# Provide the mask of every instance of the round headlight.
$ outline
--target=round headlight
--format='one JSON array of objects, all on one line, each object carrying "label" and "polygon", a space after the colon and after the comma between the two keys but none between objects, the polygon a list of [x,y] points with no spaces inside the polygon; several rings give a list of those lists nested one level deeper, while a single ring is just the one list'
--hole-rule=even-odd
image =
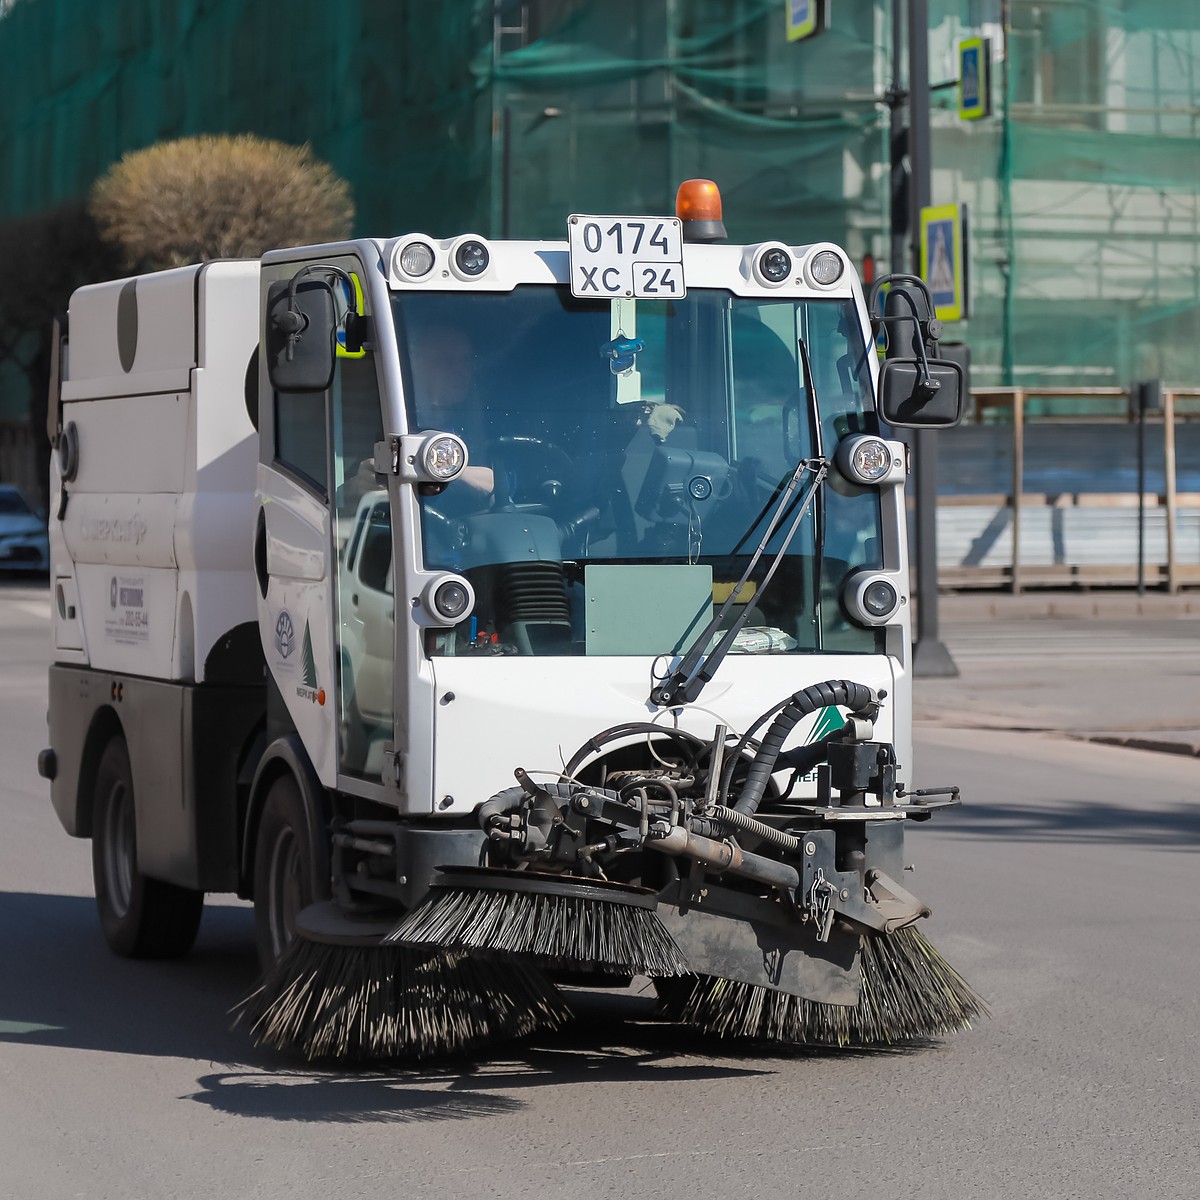
[{"label": "round headlight", "polygon": [[809,265],[810,274],[816,283],[822,285],[829,285],[838,281],[843,273],[844,265],[840,256],[832,251],[826,250],[819,252],[814,256]]},{"label": "round headlight", "polygon": [[456,625],[471,612],[475,604],[475,593],[469,581],[460,575],[449,573],[440,573],[428,579],[413,604],[418,623],[446,628]]},{"label": "round headlight", "polygon": [[792,258],[782,247],[771,247],[764,251],[758,259],[758,269],[764,281],[774,284],[783,283],[789,276],[792,269]]},{"label": "round headlight", "polygon": [[455,263],[459,271],[467,277],[474,277],[483,273],[489,265],[490,256],[486,246],[480,241],[473,239],[469,239],[460,243],[454,252]]},{"label": "round headlight", "polygon": [[887,618],[898,606],[898,595],[894,586],[888,580],[878,579],[871,582],[863,589],[861,597],[864,610],[871,616],[878,619]]},{"label": "round headlight", "polygon": [[875,435],[855,435],[843,439],[837,446],[835,460],[841,474],[852,483],[860,486],[883,485],[902,481],[905,471],[904,448],[897,443],[887,441]]},{"label": "round headlight", "polygon": [[457,436],[446,434],[431,438],[422,448],[422,464],[429,477],[439,481],[447,481],[458,475],[467,464],[467,452],[464,443]]},{"label": "round headlight", "polygon": [[462,580],[450,579],[437,586],[432,597],[433,606],[438,616],[448,621],[456,621],[463,617],[471,606],[473,598],[470,589]]},{"label": "round headlight", "polygon": [[856,572],[847,579],[842,592],[843,602],[847,613],[854,622],[865,627],[874,627],[888,624],[895,620],[905,602],[894,579],[884,572],[867,570]]},{"label": "round headlight", "polygon": [[397,258],[400,271],[410,277],[419,278],[429,273],[434,264],[434,253],[432,248],[429,244],[419,241],[412,241],[403,246]]},{"label": "round headlight", "polygon": [[864,436],[851,439],[838,446],[837,461],[843,472],[852,482],[863,484],[875,484],[885,478],[893,467],[892,450],[885,441],[876,437]]}]

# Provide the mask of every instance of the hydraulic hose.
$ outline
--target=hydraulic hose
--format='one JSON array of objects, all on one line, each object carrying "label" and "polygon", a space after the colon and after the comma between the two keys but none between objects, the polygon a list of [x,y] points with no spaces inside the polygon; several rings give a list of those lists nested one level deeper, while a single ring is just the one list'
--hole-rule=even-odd
[{"label": "hydraulic hose", "polygon": [[563,778],[571,778],[590,755],[599,753],[606,744],[619,738],[643,733],[668,737],[687,744],[696,750],[702,750],[708,746],[704,740],[684,730],[651,722],[627,722],[606,729],[589,739],[578,749],[563,769]]},{"label": "hydraulic hose", "polygon": [[764,737],[736,804],[731,808],[751,818],[757,810],[784,743],[800,720],[819,709],[834,706],[843,706],[855,711],[877,704],[881,696],[874,689],[850,681],[832,679],[795,692],[775,718]]},{"label": "hydraulic hose", "polygon": [[755,836],[772,846],[786,852],[799,853],[803,844],[801,839],[731,808],[719,807],[710,810],[705,817],[693,818],[689,826],[692,832],[705,836],[720,838],[728,828]]},{"label": "hydraulic hose", "polygon": [[482,804],[476,814],[479,825],[485,831],[489,831],[495,821],[501,817],[517,810],[527,795],[524,789],[518,785],[501,791]]}]

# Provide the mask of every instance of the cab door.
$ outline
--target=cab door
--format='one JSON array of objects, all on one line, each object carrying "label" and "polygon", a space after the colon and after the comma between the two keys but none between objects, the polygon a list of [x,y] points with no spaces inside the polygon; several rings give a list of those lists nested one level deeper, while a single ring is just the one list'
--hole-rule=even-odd
[{"label": "cab door", "polygon": [[339,345],[331,397],[332,467],[334,472],[333,515],[338,558],[336,613],[338,668],[339,774],[378,783],[382,781],[385,746],[393,739],[393,678],[395,655],[394,610],[394,572],[389,498],[374,470],[374,447],[383,437],[379,387],[373,355],[365,351],[348,355]]},{"label": "cab door", "polygon": [[[273,392],[262,423],[261,500],[260,618],[271,671],[288,713],[323,783],[363,792],[363,784],[383,785],[383,747],[393,738],[392,665],[394,657],[389,509],[374,470],[374,445],[383,438],[380,393],[373,354],[365,350],[347,352],[339,338],[331,383],[326,391]],[[339,326],[351,298],[368,317],[369,301],[361,288],[362,267],[352,257],[329,260],[345,273],[345,280],[331,271]],[[302,265],[290,262],[270,272],[285,281]],[[384,544],[379,544],[380,520],[386,524]],[[349,296],[349,279],[358,295]]]}]

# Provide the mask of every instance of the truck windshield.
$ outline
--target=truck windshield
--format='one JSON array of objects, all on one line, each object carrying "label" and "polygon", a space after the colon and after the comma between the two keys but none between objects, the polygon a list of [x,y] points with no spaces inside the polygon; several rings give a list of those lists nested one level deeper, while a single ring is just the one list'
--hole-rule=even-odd
[{"label": "truck windshield", "polygon": [[[852,302],[740,298],[715,290],[692,290],[682,301],[579,301],[558,287],[528,285],[504,294],[405,294],[394,297],[409,427],[458,433],[467,442],[471,465],[439,495],[421,497],[422,551],[426,567],[461,571],[472,583],[477,603],[459,627],[429,636],[430,654],[665,654],[675,652],[702,627],[741,575],[763,536],[783,489],[800,459],[832,455],[842,437],[876,430],[868,354]],[[877,652],[879,634],[849,624],[836,599],[848,572],[881,565],[879,494],[852,487],[833,473],[803,518],[769,590],[759,593],[754,575],[739,599],[752,607],[733,653]],[[808,350],[819,409],[805,392],[800,341]],[[760,580],[784,538],[777,533],[755,572]]]}]

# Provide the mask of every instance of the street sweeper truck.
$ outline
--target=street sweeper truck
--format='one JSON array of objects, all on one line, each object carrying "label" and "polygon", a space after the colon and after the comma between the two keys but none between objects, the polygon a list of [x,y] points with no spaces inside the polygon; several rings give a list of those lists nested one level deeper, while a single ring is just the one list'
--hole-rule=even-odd
[{"label": "street sweeper truck", "polygon": [[963,403],[961,369],[936,357],[938,326],[927,288],[905,275],[865,296],[846,253],[831,243],[726,245],[715,185],[693,180],[681,187],[675,216],[570,215],[562,242],[419,235],[272,251],[258,261],[219,261],[80,288],[61,331],[50,407],[53,660],[49,681],[49,744],[38,763],[65,831],[91,840],[99,923],[122,956],[178,956],[194,942],[206,891],[252,898],[264,977],[237,1012],[258,1042],[331,1058],[422,1058],[568,1020],[563,985],[652,978],[666,1018],[715,1034],[805,1043],[889,1042],[964,1027],[983,1004],[916,928],[930,911],[906,886],[905,827],[959,801],[957,789],[913,786],[910,600],[904,493],[909,455],[891,428],[953,425]]}]

